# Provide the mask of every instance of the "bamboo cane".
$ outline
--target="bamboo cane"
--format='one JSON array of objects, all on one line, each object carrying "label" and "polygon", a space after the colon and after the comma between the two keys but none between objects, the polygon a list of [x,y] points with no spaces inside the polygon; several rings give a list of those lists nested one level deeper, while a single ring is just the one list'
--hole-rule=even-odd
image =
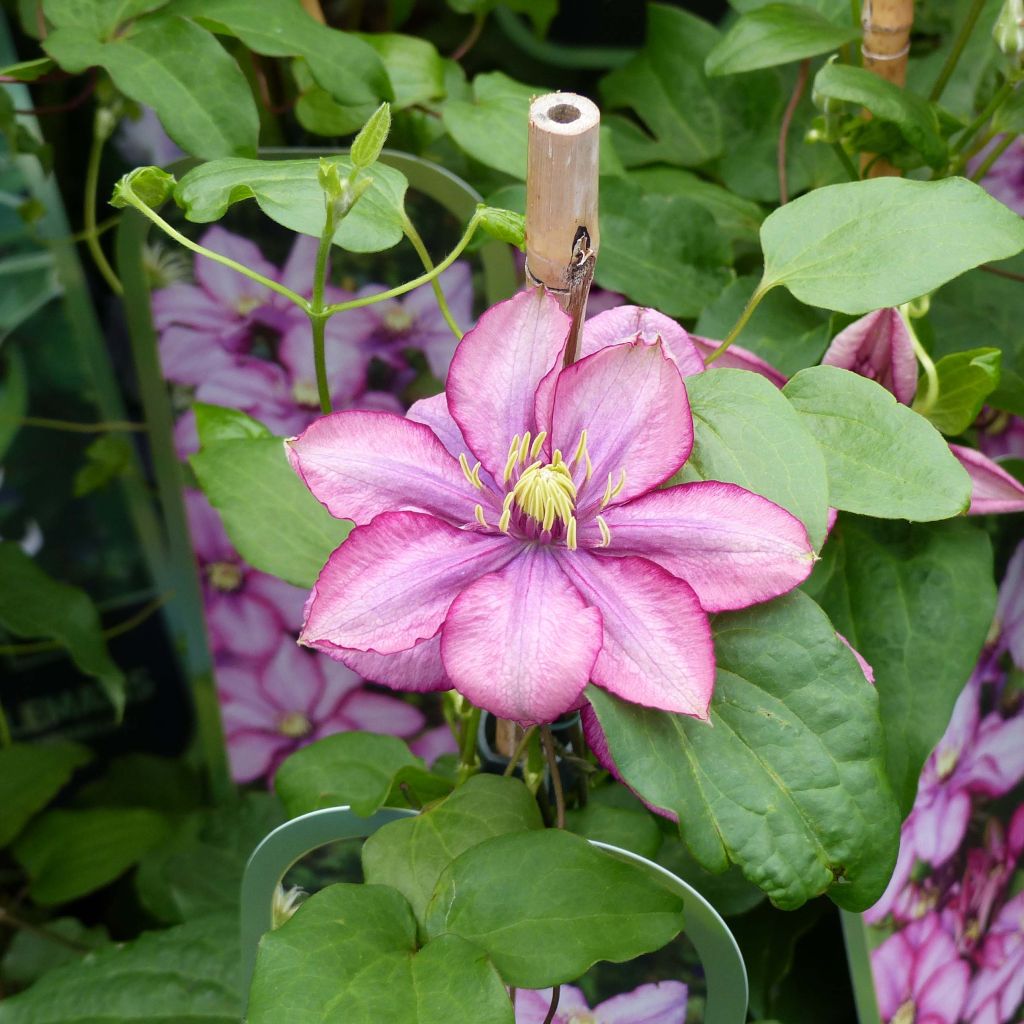
[{"label": "bamboo cane", "polygon": [[[910,33],[913,23],[913,0],[864,0],[862,10],[862,55],[863,67],[879,77],[902,88],[905,84]],[[869,154],[862,154],[862,165],[868,177],[900,176],[902,172],[887,161]]]}]

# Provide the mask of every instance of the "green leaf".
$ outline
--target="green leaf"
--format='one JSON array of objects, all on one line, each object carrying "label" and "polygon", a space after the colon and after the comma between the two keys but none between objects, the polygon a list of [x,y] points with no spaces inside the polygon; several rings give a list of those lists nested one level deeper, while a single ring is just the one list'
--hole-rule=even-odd
[{"label": "green leaf", "polygon": [[[938,399],[930,409],[921,408],[920,412],[942,433],[952,436],[962,433],[974,422],[986,398],[999,386],[1002,354],[998,348],[978,348],[945,356],[935,364],[939,383]],[[919,390],[918,401],[923,397]]]},{"label": "green leaf", "polygon": [[168,0],[44,0],[43,7],[47,19],[58,28],[72,27],[86,30],[100,40],[113,35],[117,28],[164,5]]},{"label": "green leaf", "polygon": [[4,580],[0,592],[0,625],[18,637],[53,640],[66,649],[73,662],[80,671],[97,679],[114,707],[116,719],[120,720],[125,704],[124,676],[110,658],[101,630],[99,615],[94,604],[82,589],[52,580],[13,542],[0,543],[0,579]]},{"label": "green leaf", "polygon": [[479,17],[488,14],[496,7],[501,6],[513,11],[527,14],[533,22],[537,35],[543,37],[546,33],[550,22],[558,12],[558,0],[446,0],[448,7],[457,13],[472,14]]},{"label": "green leaf", "polygon": [[683,166],[698,166],[719,155],[723,144],[721,112],[705,78],[703,62],[720,37],[716,29],[704,20],[686,11],[660,4],[649,4],[646,48],[624,65],[601,79],[600,91],[608,109],[632,108],[651,134],[652,138],[616,119],[616,145],[627,166],[662,161]]},{"label": "green leaf", "polygon": [[614,784],[592,791],[585,807],[571,810],[567,813],[567,827],[572,831],[590,840],[595,840],[629,850],[649,859],[654,859],[661,848],[663,840],[662,830],[652,815],[634,795],[622,785]]},{"label": "green leaf", "polygon": [[[57,277],[52,253],[45,251],[12,254],[0,262],[0,277],[2,284],[0,291],[0,341],[62,292],[62,286]],[[7,97],[6,91],[0,97]]]},{"label": "green leaf", "polygon": [[28,397],[28,387],[24,361],[19,352],[9,344],[0,353],[0,366],[4,370],[0,382],[0,459],[1,461],[20,429],[20,420],[27,413]]},{"label": "green leaf", "polygon": [[520,781],[492,775],[478,775],[471,778],[444,800],[415,817],[397,821],[384,826],[367,839],[362,852],[364,878],[367,883],[388,885],[397,890],[408,900],[418,921],[422,924],[426,908],[441,873],[452,860],[467,849],[495,836],[544,827],[537,805],[527,788]]},{"label": "green leaf", "polygon": [[9,65],[0,69],[0,75],[7,79],[12,79],[23,82],[31,82],[51,72],[54,68],[54,63],[49,57],[41,57]]},{"label": "green leaf", "polygon": [[821,603],[836,627],[873,666],[885,731],[887,771],[904,814],[910,811],[924,761],[945,730],[956,699],[974,666],[993,619],[995,596],[990,542],[981,527],[965,520],[924,525],[878,522],[842,515],[806,588]]},{"label": "green leaf", "polygon": [[814,80],[814,91],[822,96],[863,106],[876,118],[895,124],[908,144],[920,152],[930,166],[939,167],[948,159],[948,147],[941,133],[938,116],[934,107],[923,98],[882,78],[867,70],[830,61],[819,70]]},{"label": "green leaf", "polygon": [[13,856],[29,875],[31,897],[40,905],[55,905],[76,899],[109,884],[135,864],[146,852],[167,839],[171,833],[170,823],[163,815],[141,808],[106,808],[83,810],[53,810],[37,818],[20,837],[12,848]]},{"label": "green leaf", "polygon": [[424,767],[401,740],[394,737],[354,731],[326,737],[297,751],[283,762],[275,777],[275,790],[292,817],[325,807],[348,805],[360,816],[368,817],[381,807],[388,796],[394,776],[405,766]]},{"label": "green leaf", "polygon": [[598,961],[624,962],[668,944],[683,927],[682,898],[667,889],[656,874],[598,849],[585,840],[564,831],[547,829],[506,834],[473,846],[454,860],[442,874],[427,912],[426,929],[429,938],[455,934],[486,950],[506,983],[517,987],[542,988],[577,978]]},{"label": "green leaf", "polygon": [[[772,290],[761,300],[740,336],[742,346],[752,351],[788,377],[805,367],[817,363],[826,349],[829,339],[829,316],[823,311],[803,305],[784,290]],[[695,333],[712,339],[724,339],[736,323],[758,284],[757,277],[746,276],[737,279],[722,292],[719,297],[702,311],[695,327]]]},{"label": "green leaf", "polygon": [[899,402],[882,385],[850,371],[831,366],[817,366],[800,371],[786,384],[784,391],[824,453],[828,473],[830,505],[839,509],[884,518],[929,521],[953,517],[965,511],[970,504],[971,484],[969,477],[939,433],[921,416]]},{"label": "green leaf", "polygon": [[45,934],[24,930],[15,932],[0,964],[0,971],[5,981],[19,987],[28,986],[46,973],[60,966],[81,960],[87,951],[101,947],[109,942],[109,934],[103,925],[88,927],[76,918],[63,917],[46,921]]},{"label": "green leaf", "polygon": [[149,933],[132,942],[110,946],[91,955],[86,961],[54,969],[23,993],[0,1002],[0,1024],[97,1024],[98,1020],[132,1024],[239,1024],[244,1003],[239,981],[238,915],[212,915],[163,932]]},{"label": "green leaf", "polygon": [[132,99],[153,108],[169,136],[185,150],[203,159],[255,154],[259,127],[257,110],[249,86],[238,65],[209,32],[189,20],[160,12],[137,20],[130,31],[105,43],[81,27],[58,28],[42,43],[46,51],[63,69],[77,73],[97,64],[108,72],[118,89]]},{"label": "green leaf", "polygon": [[822,610],[805,595],[795,591],[766,605],[714,618],[718,673],[709,724],[623,702],[592,686],[587,689],[623,778],[642,798],[677,813],[684,839],[697,860],[708,870],[721,871],[733,862],[780,907],[789,910],[824,892],[845,909],[863,910],[877,900],[888,882],[897,854],[900,818],[886,778],[878,697]]},{"label": "green leaf", "polygon": [[896,306],[931,291],[976,265],[1013,256],[1024,248],[1024,221],[974,183],[957,177],[925,182],[891,177],[835,185],[813,191],[774,211],[764,222],[760,231],[766,266],[759,292],[783,284],[802,302],[857,315],[888,306]]},{"label": "green leaf", "polygon": [[240,410],[197,402],[192,407],[195,415],[197,432],[202,447],[206,447],[218,442],[273,437],[271,432],[265,425]]},{"label": "green leaf", "polygon": [[595,279],[601,287],[624,292],[638,304],[652,306],[671,316],[694,316],[732,280],[730,247],[710,213],[698,203],[684,197],[645,193],[641,187],[625,178],[606,177],[601,180],[600,209],[602,234],[601,257],[596,266]]},{"label": "green leaf", "polygon": [[526,178],[528,117],[531,98],[545,91],[516,82],[500,72],[477,75],[473,82],[473,101],[448,100],[441,109],[444,126],[460,148],[482,164],[522,179]]},{"label": "green leaf", "polygon": [[190,457],[190,463],[210,503],[220,512],[224,526],[234,546],[249,564],[297,586],[311,588],[332,551],[346,538],[353,525],[347,520],[335,519],[318,503],[287,462],[282,439],[270,436],[204,443],[200,451]]},{"label": "green leaf", "polygon": [[414,105],[428,103],[445,95],[444,62],[432,42],[412,36],[395,33],[367,33],[358,36],[376,51],[386,68],[394,93],[394,110],[402,110]]},{"label": "green leaf", "polygon": [[176,184],[175,177],[157,166],[147,166],[134,169],[119,179],[114,188],[109,204],[115,208],[123,208],[136,205],[135,199],[151,208],[157,208],[171,195]]},{"label": "green leaf", "polygon": [[97,490],[130,471],[132,467],[134,451],[131,443],[124,434],[111,433],[102,435],[85,448],[86,462],[76,473],[73,485],[73,493],[76,498]]},{"label": "green leaf", "polygon": [[833,51],[860,36],[860,26],[837,26],[812,8],[788,3],[771,3],[742,15],[706,57],[705,72],[710,76],[734,74],[793,62]]},{"label": "green leaf", "polygon": [[[205,223],[220,219],[232,204],[251,198],[255,199],[263,213],[289,230],[319,238],[326,226],[323,194],[318,178],[320,161],[302,159],[279,161],[226,159],[213,161],[195,168],[184,176],[175,190],[175,199],[190,221]],[[334,236],[334,244],[350,251],[363,253],[380,251],[396,245],[403,238],[404,198],[408,183],[404,175],[390,167],[379,165],[374,168],[371,186],[341,222]],[[343,179],[352,171],[352,162],[343,156],[330,159]]]},{"label": "green leaf", "polygon": [[686,468],[695,472],[699,478],[731,482],[768,498],[800,518],[816,551],[825,540],[829,493],[825,461],[815,439],[788,402],[773,384],[758,374],[739,369],[713,369],[686,379],[695,430],[694,446]]},{"label": "green leaf", "polygon": [[68,781],[75,770],[92,759],[92,753],[86,748],[74,743],[62,741],[34,745],[15,743],[0,750],[0,806],[4,809],[0,821],[0,847],[5,846],[19,834],[29,820],[52,800]]},{"label": "green leaf", "polygon": [[361,107],[363,121],[382,100],[392,99],[392,92],[383,63],[373,48],[357,35],[340,31],[321,24],[307,14],[298,0],[261,0],[260,4],[245,0],[173,0],[170,10],[199,23],[211,31],[236,37],[249,49],[259,54],[272,57],[301,57],[305,59],[315,80],[335,98],[349,106]]},{"label": "green leaf", "polygon": [[341,884],[328,887],[308,898],[290,920],[261,939],[247,1015],[250,1024],[321,1024],[328,1020],[356,1024],[451,1024],[469,1020],[477,1024],[514,1024],[511,1002],[499,976],[482,950],[453,935],[416,949],[416,925],[409,906],[399,893],[384,886]]}]

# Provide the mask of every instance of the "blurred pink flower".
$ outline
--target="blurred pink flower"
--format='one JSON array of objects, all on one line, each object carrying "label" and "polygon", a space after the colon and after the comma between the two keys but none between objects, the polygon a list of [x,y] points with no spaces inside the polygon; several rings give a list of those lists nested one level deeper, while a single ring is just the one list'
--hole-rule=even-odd
[{"label": "blurred pink flower", "polygon": [[884,1024],[958,1024],[966,997],[970,973],[969,965],[961,959],[951,936],[943,930],[938,914],[931,913],[892,935],[872,953],[872,965],[880,1014]]},{"label": "blurred pink flower", "polygon": [[831,365],[850,370],[878,382],[892,392],[901,403],[910,405],[917,389],[918,365],[907,326],[899,310],[895,308],[883,308],[867,314],[846,327],[835,336],[821,361],[823,365]]},{"label": "blurred pink flower", "polygon": [[1024,420],[1017,416],[997,415],[994,420],[990,420],[979,432],[978,441],[981,451],[991,459],[1013,458],[1024,459]]},{"label": "blurred pink flower", "polygon": [[458,753],[458,746],[450,728],[446,724],[428,729],[410,742],[410,748],[415,755],[423,759],[428,766],[432,765],[441,755]]},{"label": "blurred pink flower", "polygon": [[[591,1009],[582,991],[572,986],[561,985],[558,1006],[551,1024],[685,1024],[688,998],[687,986],[674,980],[641,985],[631,992],[612,997]],[[515,1024],[544,1024],[551,1002],[552,990],[517,989],[515,1001]]]},{"label": "blurred pink flower", "polygon": [[1007,901],[995,918],[976,956],[977,969],[969,988],[963,1016],[973,1024],[1010,1024],[1021,1020],[1018,1014],[1024,995],[1024,891]]},{"label": "blurred pink flower", "polygon": [[965,446],[950,444],[950,449],[966,470],[971,478],[972,488],[971,502],[968,514],[978,515],[1019,512],[1024,510],[1024,486],[1013,476],[979,451]]},{"label": "blurred pink flower", "polygon": [[1009,561],[1004,578],[1000,586],[997,604],[996,617],[999,633],[996,649],[998,653],[1008,650],[1014,663],[1018,669],[1024,671],[1024,541],[1021,541]]},{"label": "blurred pink flower", "polygon": [[680,374],[660,343],[648,344],[633,331],[621,340],[563,369],[569,320],[551,297],[534,290],[490,309],[460,344],[449,374],[447,394],[415,404],[407,418],[346,411],[318,420],[289,445],[289,457],[306,484],[334,515],[353,519],[358,525],[324,567],[310,601],[301,639],[370,677],[394,685],[364,666],[368,658],[399,654],[405,661],[407,689],[437,685],[437,652],[450,685],[489,712],[525,723],[550,721],[577,705],[589,680],[634,703],[705,718],[713,686],[714,658],[706,612],[744,607],[787,592],[807,577],[814,558],[802,524],[782,508],[737,486],[708,481],[659,489],[683,464],[692,446],[692,423]]},{"label": "blurred pink flower", "polygon": [[[1024,140],[1018,139],[1000,156],[980,183],[990,194],[1020,215],[1024,216]],[[993,147],[999,144],[1003,136],[997,136],[973,158],[968,168],[971,173],[975,171]]]},{"label": "blurred pink flower", "polygon": [[304,591],[267,574],[256,571],[242,561],[228,539],[218,515],[200,491],[189,491],[184,495],[193,547],[199,564],[202,581],[205,612],[211,647],[215,653],[230,652],[245,656],[267,657],[281,644],[289,644],[302,615]]},{"label": "blurred pink flower", "polygon": [[216,666],[216,679],[233,778],[240,783],[272,777],[282,760],[302,746],[333,733],[356,730],[406,737],[415,734],[423,725],[422,713],[407,702],[366,689],[360,676],[343,665],[298,647],[289,636],[278,634],[275,654],[268,660],[222,658]]}]

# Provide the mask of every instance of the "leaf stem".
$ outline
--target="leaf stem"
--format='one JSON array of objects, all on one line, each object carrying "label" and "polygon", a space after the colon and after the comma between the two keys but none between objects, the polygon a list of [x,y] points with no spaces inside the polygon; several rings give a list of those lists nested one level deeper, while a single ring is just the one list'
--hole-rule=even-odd
[{"label": "leaf stem", "polygon": [[[989,102],[978,116],[960,135],[952,148],[954,153],[959,154],[969,144],[976,134],[1009,96],[1013,92],[1016,82],[1008,79],[993,96]],[[958,160],[954,162],[954,166],[960,166],[964,161]]]},{"label": "leaf stem", "polygon": [[470,774],[476,770],[478,764],[477,755],[477,736],[482,710],[474,705],[468,715],[463,716],[464,730],[461,737],[459,775]]},{"label": "leaf stem", "polygon": [[46,940],[83,954],[90,952],[91,947],[63,936],[44,927],[22,919],[13,914],[5,908],[0,907],[0,923],[5,923],[14,928],[30,932]]},{"label": "leaf stem", "polygon": [[995,145],[982,162],[971,176],[971,180],[975,182],[981,181],[989,172],[998,159],[1017,138],[1016,134],[1008,133],[999,143]]},{"label": "leaf stem", "polygon": [[40,417],[27,416],[23,417],[11,417],[0,414],[0,422],[14,423],[24,427],[35,427],[84,434],[115,432],[144,432],[148,430],[147,424],[129,421],[109,421],[93,423],[85,423]]},{"label": "leaf stem", "polygon": [[324,299],[331,247],[336,226],[333,202],[328,197],[325,202],[326,210],[325,226],[320,239],[315,265],[311,304],[308,313],[311,325],[315,372],[318,394],[322,413],[326,415],[332,412],[332,404],[326,366],[325,337],[327,318],[325,314]]},{"label": "leaf stem", "polygon": [[326,307],[323,314],[328,317],[347,310],[357,308],[400,296],[434,280],[455,261],[468,245],[480,222],[480,214],[476,212],[470,220],[462,237],[447,257],[430,270],[410,281],[383,292],[364,296]]},{"label": "leaf stem", "polygon": [[552,1024],[559,1005],[560,995],[560,985],[555,985],[552,992],[551,1002],[543,1024]]},{"label": "leaf stem", "polygon": [[524,732],[512,755],[508,764],[503,772],[503,777],[511,777],[514,773],[531,739],[537,728],[536,726],[532,726]]},{"label": "leaf stem", "polygon": [[[412,222],[403,213],[403,230],[416,251],[426,271],[434,270],[434,264],[422,239]],[[458,340],[462,339],[463,333],[453,316],[448,305],[447,300],[440,285],[439,279],[436,277],[431,280],[431,285],[439,309],[445,321]]]},{"label": "leaf stem", "polygon": [[486,19],[486,14],[482,12],[478,12],[474,17],[473,23],[468,34],[458,46],[450,55],[451,60],[457,62],[466,56],[480,38]]},{"label": "leaf stem", "polygon": [[114,120],[112,112],[103,106],[95,112],[92,142],[87,162],[84,191],[84,238],[89,251],[97,268],[115,295],[122,296],[124,292],[122,284],[108,261],[100,243],[97,227],[97,194],[100,165],[104,146],[111,133]]},{"label": "leaf stem", "polygon": [[[558,767],[553,738],[550,726],[546,725],[540,728],[540,734],[554,791],[556,808],[556,827],[563,830],[566,824],[565,807],[565,800],[560,771]],[[557,1007],[557,996],[552,1006]]]},{"label": "leaf stem", "polygon": [[939,396],[940,387],[936,367],[928,352],[921,343],[911,322],[907,305],[899,307],[899,313],[905,324],[913,349],[926,377],[926,387],[925,394],[913,402],[913,410],[923,415],[927,415],[933,408]]},{"label": "leaf stem", "polygon": [[851,181],[856,181],[860,180],[860,175],[849,155],[839,141],[831,143],[833,149],[848,175]]},{"label": "leaf stem", "polygon": [[973,0],[972,5],[956,39],[954,45],[933,86],[928,98],[931,103],[939,100],[958,63],[964,49],[985,5],[986,0]]},{"label": "leaf stem", "polygon": [[769,289],[759,286],[751,296],[737,321],[725,339],[705,360],[705,365],[709,366],[723,354],[727,351],[748,321]]},{"label": "leaf stem", "polygon": [[796,82],[781,121],[778,140],[777,165],[780,199],[780,205],[785,205],[788,201],[788,187],[786,163],[787,143],[790,126],[796,109],[804,92],[809,72],[810,62],[809,58],[801,61]]}]

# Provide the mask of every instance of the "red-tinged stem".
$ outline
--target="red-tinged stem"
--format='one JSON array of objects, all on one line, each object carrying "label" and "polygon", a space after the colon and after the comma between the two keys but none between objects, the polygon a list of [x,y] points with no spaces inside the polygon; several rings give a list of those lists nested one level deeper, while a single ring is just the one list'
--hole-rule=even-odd
[{"label": "red-tinged stem", "polygon": [[475,15],[472,27],[466,37],[452,53],[450,59],[457,62],[466,56],[475,45],[479,39],[485,23],[486,15],[482,13]]},{"label": "red-tinged stem", "polygon": [[780,125],[777,162],[780,198],[780,205],[785,205],[788,201],[788,185],[786,165],[787,143],[791,123],[797,107],[804,92],[809,74],[810,60],[805,58],[800,64],[798,75],[793,91],[786,108]]},{"label": "red-tinged stem", "polygon": [[560,986],[555,986],[552,991],[552,997],[548,1012],[543,1024],[551,1024],[557,1011],[560,997]]},{"label": "red-tinged stem", "polygon": [[1020,282],[1024,282],[1024,274],[1017,273],[1009,271],[986,264],[982,264],[979,269],[992,274],[1011,280]]},{"label": "red-tinged stem", "polygon": [[[541,726],[541,737],[554,791],[556,807],[556,827],[563,830],[566,824],[564,792],[556,755],[553,738],[550,726]],[[557,1008],[557,997],[553,1006]]]},{"label": "red-tinged stem", "polygon": [[97,81],[95,70],[93,70],[85,87],[77,96],[62,104],[47,105],[24,109],[16,109],[15,114],[37,116],[67,112],[76,109],[87,101],[96,89]]}]

